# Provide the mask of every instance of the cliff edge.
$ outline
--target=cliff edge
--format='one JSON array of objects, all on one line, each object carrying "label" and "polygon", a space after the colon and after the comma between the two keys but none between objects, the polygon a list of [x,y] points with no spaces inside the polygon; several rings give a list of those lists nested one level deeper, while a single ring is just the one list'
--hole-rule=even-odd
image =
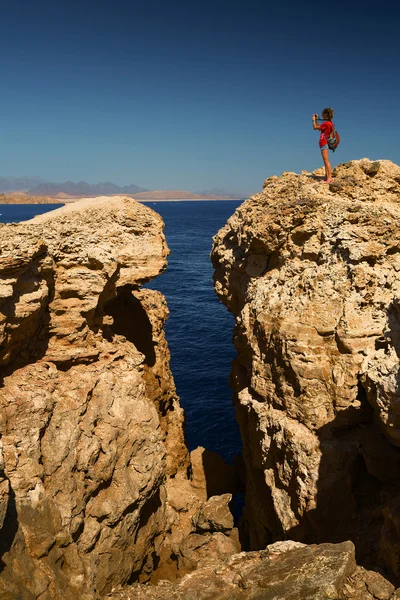
[{"label": "cliff edge", "polygon": [[400,321],[400,168],[391,162],[364,159],[340,165],[334,171],[334,180],[329,186],[322,183],[322,172],[287,173],[266,179],[263,191],[242,204],[215,237],[212,258],[215,269],[215,290],[236,318],[234,341],[238,353],[231,374],[237,415],[242,434],[247,475],[246,518],[249,548],[259,549],[276,540],[289,539],[310,543],[354,541],[357,561],[370,567],[382,566],[395,582],[400,578],[400,393],[399,389]]}]

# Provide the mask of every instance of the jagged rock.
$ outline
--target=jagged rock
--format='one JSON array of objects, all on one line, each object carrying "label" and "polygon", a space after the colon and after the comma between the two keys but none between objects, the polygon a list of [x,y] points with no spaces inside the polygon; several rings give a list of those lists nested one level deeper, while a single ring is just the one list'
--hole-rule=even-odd
[{"label": "jagged rock", "polygon": [[345,598],[349,600],[394,600],[395,596],[392,596],[395,592],[394,586],[381,575],[380,573],[366,570],[361,567],[357,567],[355,571],[348,579],[344,587]]},{"label": "jagged rock", "polygon": [[350,541],[335,545],[325,544],[318,546],[289,546],[280,552],[276,549],[237,554],[219,564],[201,568],[186,576],[180,581],[174,584],[163,582],[156,586],[135,586],[120,592],[116,591],[109,596],[114,600],[284,600],[306,600],[345,599],[344,588],[349,576],[355,572],[354,548]]},{"label": "jagged rock", "polygon": [[180,575],[187,573],[200,568],[206,565],[214,564],[239,552],[241,548],[238,535],[237,529],[233,529],[229,532],[224,533],[219,532],[211,533],[206,532],[201,534],[192,533],[185,538],[179,546],[177,561]]},{"label": "jagged rock", "polygon": [[[218,562],[231,556],[241,550],[238,531],[234,526],[234,519],[229,507],[232,497],[230,493],[220,496],[214,496],[200,506],[195,513],[193,509],[200,505],[198,500],[187,508],[187,517],[192,514],[190,526],[186,520],[186,528],[179,527],[180,537],[175,536],[177,545],[174,549],[177,556],[177,564],[180,575],[209,564]],[[184,532],[189,532],[185,537]],[[157,582],[160,576],[157,575]]]},{"label": "jagged rock", "polygon": [[400,236],[398,225],[400,214],[400,168],[389,161],[371,161],[364,159],[337,166],[330,186],[321,183],[319,173],[285,174],[267,179],[263,191],[242,204],[215,238],[212,256],[215,269],[215,287],[219,296],[236,317],[234,340],[238,354],[230,376],[236,392],[236,411],[242,434],[247,474],[246,515],[250,548],[258,549],[277,539],[288,538],[307,541],[340,541],[349,537],[356,543],[358,557],[365,565],[374,566],[379,559],[398,577],[400,573],[388,556],[398,556],[400,530],[396,499],[400,497],[399,359],[400,351]]},{"label": "jagged rock", "polygon": [[193,518],[193,523],[197,530],[204,531],[222,531],[222,532],[231,530],[234,527],[233,516],[229,508],[229,504],[232,499],[232,494],[226,494],[224,495],[211,497],[198,511]]},{"label": "jagged rock", "polygon": [[1,549],[3,565],[0,576],[0,596],[5,599],[93,598],[101,596],[117,584],[138,578],[149,579],[171,526],[167,500],[166,476],[188,471],[189,461],[183,434],[183,419],[169,366],[169,355],[163,328],[168,312],[164,298],[157,291],[137,289],[140,284],[156,276],[165,268],[167,253],[161,218],[148,208],[126,197],[84,200],[18,225],[3,226],[0,259],[0,285],[1,441],[4,477],[0,484],[0,519],[4,519]]},{"label": "jagged rock", "polygon": [[173,580],[209,562],[228,557],[240,551],[241,547],[237,530],[234,526],[233,517],[230,511],[229,506],[232,496],[228,494],[210,498],[206,503],[198,494],[198,488],[192,487],[192,483],[180,474],[167,482],[168,507],[170,507],[173,526],[161,551],[161,565],[151,579],[154,584],[163,579]]}]

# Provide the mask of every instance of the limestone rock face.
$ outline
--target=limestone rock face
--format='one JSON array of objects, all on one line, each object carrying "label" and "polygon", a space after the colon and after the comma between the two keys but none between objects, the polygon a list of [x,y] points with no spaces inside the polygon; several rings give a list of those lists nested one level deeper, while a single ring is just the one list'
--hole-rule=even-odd
[{"label": "limestone rock face", "polygon": [[321,183],[319,173],[285,174],[267,179],[263,191],[242,204],[216,236],[212,256],[215,272],[215,287],[219,296],[236,318],[234,340],[238,355],[233,366],[231,378],[235,391],[237,415],[242,434],[247,474],[246,513],[250,548],[259,549],[274,540],[287,538],[309,542],[331,542],[354,539],[358,559],[367,564],[383,563],[396,578],[400,576],[398,556],[400,545],[400,364],[400,168],[389,161],[371,161],[364,159],[337,166],[331,185]]},{"label": "limestone rock face", "polygon": [[138,287],[164,270],[168,253],[161,217],[148,208],[126,197],[82,200],[24,223],[1,226],[0,275],[0,429],[0,597],[5,600],[91,599],[103,596],[115,585],[150,577],[172,526],[174,511],[167,502],[168,479],[179,475],[184,479],[190,463],[183,435],[183,418],[169,366],[169,354],[163,327],[169,311],[161,293]]}]

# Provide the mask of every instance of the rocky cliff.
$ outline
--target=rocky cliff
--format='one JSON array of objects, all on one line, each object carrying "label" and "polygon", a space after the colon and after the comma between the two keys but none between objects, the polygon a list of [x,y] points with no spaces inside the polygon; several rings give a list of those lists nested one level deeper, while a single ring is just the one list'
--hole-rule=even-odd
[{"label": "rocky cliff", "polygon": [[29,222],[1,226],[0,277],[0,591],[1,600],[100,599],[116,585],[148,580],[158,566],[160,573],[185,573],[201,563],[208,543],[219,555],[231,555],[240,548],[228,507],[231,495],[214,498],[205,481],[202,448],[195,452],[191,461],[184,441],[183,418],[169,366],[169,353],[163,332],[168,310],[162,294],[140,286],[165,270],[168,252],[161,218],[151,210],[127,197],[86,199],[38,217]]},{"label": "rocky cliff", "polygon": [[[216,237],[213,253],[217,292],[236,317],[235,342],[239,354],[231,370],[237,414],[242,433],[247,474],[246,507],[247,546],[255,551],[242,553],[229,508],[234,481],[218,456],[199,448],[189,455],[184,440],[184,419],[169,367],[169,353],[163,332],[168,310],[162,294],[141,286],[164,270],[168,253],[161,218],[149,208],[123,197],[83,200],[21,224],[0,226],[0,600],[96,600],[107,597],[113,600],[221,600],[231,598],[293,600],[351,599],[356,600],[399,600],[400,592],[375,569],[380,564],[395,582],[399,577],[400,436],[398,418],[398,354],[400,347],[399,291],[400,239],[396,227],[400,209],[400,168],[387,161],[364,160],[339,166],[329,188],[319,181],[319,173],[287,174],[266,180],[264,191],[243,204]],[[356,566],[356,561],[375,571]]]},{"label": "rocky cliff", "polygon": [[400,168],[391,162],[362,160],[339,165],[334,171],[334,181],[329,185],[322,184],[322,172],[287,173],[266,179],[263,191],[242,204],[216,237],[212,255],[215,271],[215,287],[219,296],[236,318],[234,338],[237,354],[231,377],[243,442],[247,474],[246,506],[245,511],[249,548],[259,549],[276,540],[291,539],[309,543],[355,541],[357,561],[372,567],[381,566],[397,582],[400,576],[400,277]]}]

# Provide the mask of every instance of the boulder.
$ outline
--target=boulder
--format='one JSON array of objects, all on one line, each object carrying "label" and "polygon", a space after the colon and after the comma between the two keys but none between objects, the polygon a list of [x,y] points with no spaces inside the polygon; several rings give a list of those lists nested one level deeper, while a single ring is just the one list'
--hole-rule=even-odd
[{"label": "boulder", "polygon": [[197,512],[192,519],[194,525],[197,530],[203,531],[222,532],[231,530],[234,527],[233,516],[229,508],[229,503],[231,502],[232,498],[231,494],[223,494],[225,495],[211,497]]}]

